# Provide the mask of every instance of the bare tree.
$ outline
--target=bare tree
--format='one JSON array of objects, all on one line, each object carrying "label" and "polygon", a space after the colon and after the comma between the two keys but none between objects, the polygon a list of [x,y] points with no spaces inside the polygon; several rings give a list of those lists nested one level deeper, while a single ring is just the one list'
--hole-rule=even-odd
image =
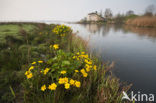
[{"label": "bare tree", "polygon": [[99,14],[102,18],[103,17],[102,13],[104,12],[101,10],[100,10]]},{"label": "bare tree", "polygon": [[107,18],[112,18],[113,14],[112,16],[112,13],[111,9],[107,8],[104,13],[104,17]]},{"label": "bare tree", "polygon": [[145,13],[144,15],[148,16],[152,16],[156,10],[156,9],[155,5],[151,4],[153,5],[150,5],[146,8]]}]

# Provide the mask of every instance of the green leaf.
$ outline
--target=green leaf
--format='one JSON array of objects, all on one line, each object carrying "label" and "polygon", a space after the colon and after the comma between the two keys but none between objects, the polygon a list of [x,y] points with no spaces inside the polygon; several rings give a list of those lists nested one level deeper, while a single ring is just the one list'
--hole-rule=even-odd
[{"label": "green leaf", "polygon": [[9,86],[11,93],[15,99],[16,96],[15,93],[12,87],[10,86]]},{"label": "green leaf", "polygon": [[70,61],[64,60],[66,61],[62,61],[62,66],[70,65]]},{"label": "green leaf", "polygon": [[53,60],[53,58],[52,58],[48,60],[47,63],[48,64],[52,64]]}]

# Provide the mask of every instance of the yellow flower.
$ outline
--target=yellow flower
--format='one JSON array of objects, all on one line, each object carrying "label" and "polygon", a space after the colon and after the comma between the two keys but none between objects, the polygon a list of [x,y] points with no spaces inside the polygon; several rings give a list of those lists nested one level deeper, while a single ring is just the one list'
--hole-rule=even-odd
[{"label": "yellow flower", "polygon": [[43,63],[43,61],[38,61],[38,63]]},{"label": "yellow flower", "polygon": [[65,89],[69,89],[70,88],[70,84],[69,83],[65,83]]},{"label": "yellow flower", "polygon": [[85,64],[86,68],[92,68],[92,66],[87,64],[86,65]]},{"label": "yellow flower", "polygon": [[34,62],[31,64],[36,64],[36,62]]},{"label": "yellow flower", "polygon": [[75,82],[72,78],[69,83],[72,85],[74,85]]},{"label": "yellow flower", "polygon": [[68,83],[68,78],[66,77],[64,78],[59,78],[59,79],[58,83],[61,84]]},{"label": "yellow flower", "polygon": [[92,64],[92,61],[87,61],[89,60],[85,59],[85,63],[90,64]]},{"label": "yellow flower", "polygon": [[90,70],[90,68],[87,67],[86,70],[88,73]]},{"label": "yellow flower", "polygon": [[46,85],[43,85],[41,88],[42,91],[45,91],[46,89]]},{"label": "yellow flower", "polygon": [[75,57],[77,56],[73,56],[73,59],[77,58]]},{"label": "yellow flower", "polygon": [[58,84],[59,83],[60,84],[64,84],[64,78],[59,78]]},{"label": "yellow flower", "polygon": [[30,73],[26,75],[27,77],[27,79],[29,79],[33,77],[32,73]]},{"label": "yellow flower", "polygon": [[61,70],[61,74],[66,74],[66,71],[64,69],[62,72]]},{"label": "yellow flower", "polygon": [[57,85],[55,83],[51,83],[53,84],[49,85],[48,89],[52,90],[56,90]]},{"label": "yellow flower", "polygon": [[78,81],[75,81],[75,86],[79,88],[81,85],[82,84]]},{"label": "yellow flower", "polygon": [[91,65],[92,63],[92,61],[90,61],[87,63]]},{"label": "yellow flower", "polygon": [[34,70],[34,66],[31,66],[29,69],[30,72],[33,68]]},{"label": "yellow flower", "polygon": [[58,44],[54,44],[53,47],[55,50],[59,49],[59,45]]},{"label": "yellow flower", "polygon": [[83,73],[83,77],[87,77],[89,75],[87,73]]},{"label": "yellow flower", "polygon": [[26,70],[25,75],[27,75],[31,72],[29,71],[27,71]]},{"label": "yellow flower", "polygon": [[74,71],[77,73],[80,71],[76,70]]},{"label": "yellow flower", "polygon": [[68,78],[66,76],[64,79],[65,84],[66,83],[68,83]]},{"label": "yellow flower", "polygon": [[81,54],[85,54],[85,52],[81,52]]},{"label": "yellow flower", "polygon": [[80,69],[81,73],[85,73],[85,69],[81,69],[81,71]]},{"label": "yellow flower", "polygon": [[44,73],[44,75],[46,75],[50,69],[49,68],[45,68]]},{"label": "yellow flower", "polygon": [[93,67],[94,70],[97,70],[97,66],[95,64]]},{"label": "yellow flower", "polygon": [[88,58],[88,55],[83,55],[84,58]]}]

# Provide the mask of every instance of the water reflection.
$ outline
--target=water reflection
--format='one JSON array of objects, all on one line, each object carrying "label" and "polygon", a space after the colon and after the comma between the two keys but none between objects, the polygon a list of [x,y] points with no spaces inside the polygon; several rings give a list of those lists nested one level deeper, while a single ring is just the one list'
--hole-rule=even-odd
[{"label": "water reflection", "polygon": [[86,28],[87,31],[92,34],[102,34],[104,36],[109,33],[109,31],[118,32],[120,31],[126,34],[130,32],[133,33],[137,33],[135,34],[141,36],[139,37],[143,36],[146,36],[154,38],[156,38],[156,29],[154,28],[144,28],[131,26],[121,25],[117,25],[109,24],[105,25],[101,24],[79,24],[83,27]]},{"label": "water reflection", "polygon": [[141,36],[147,36],[152,38],[156,38],[156,28],[145,28],[130,26],[123,26],[125,30],[130,31],[128,32],[133,32]]}]

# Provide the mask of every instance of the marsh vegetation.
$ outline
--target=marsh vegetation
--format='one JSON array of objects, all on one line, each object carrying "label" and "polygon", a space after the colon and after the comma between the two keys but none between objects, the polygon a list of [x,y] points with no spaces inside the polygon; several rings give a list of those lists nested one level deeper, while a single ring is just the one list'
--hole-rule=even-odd
[{"label": "marsh vegetation", "polygon": [[122,97],[122,90],[127,91],[129,88],[129,86],[121,84],[118,79],[112,75],[111,75],[109,63],[103,63],[93,55],[88,52],[87,43],[83,39],[76,35],[72,33],[72,29],[64,25],[49,25],[38,23],[5,23],[0,25],[0,49],[1,47],[0,56],[0,80],[1,84],[0,87],[1,91],[0,94],[1,96],[0,101],[6,103],[15,103],[19,102],[32,103],[74,103],[85,103],[92,102],[90,103],[113,102],[120,102]]}]

